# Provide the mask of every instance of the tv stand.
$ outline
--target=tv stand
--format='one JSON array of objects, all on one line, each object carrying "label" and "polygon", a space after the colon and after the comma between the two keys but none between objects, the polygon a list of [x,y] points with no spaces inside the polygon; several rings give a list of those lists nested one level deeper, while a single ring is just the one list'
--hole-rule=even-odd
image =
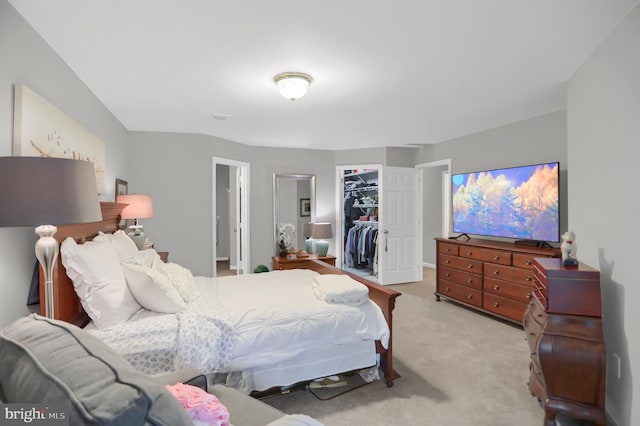
[{"label": "tv stand", "polygon": [[516,245],[530,246],[543,249],[543,248],[547,248],[552,249],[553,247],[545,241],[529,240],[517,240],[513,243]]},{"label": "tv stand", "polygon": [[435,296],[438,301],[443,297],[470,308],[486,313],[522,326],[523,317],[534,291],[533,279],[534,275],[533,264],[535,258],[545,258],[559,257],[560,253],[559,249],[524,246],[492,240],[470,239],[466,241],[443,238],[436,238],[437,254],[437,279]]},{"label": "tv stand", "polygon": [[472,238],[466,233],[461,233],[461,234],[457,236],[453,236],[449,237],[449,239],[456,240],[464,236],[466,237],[466,241],[468,241]]}]

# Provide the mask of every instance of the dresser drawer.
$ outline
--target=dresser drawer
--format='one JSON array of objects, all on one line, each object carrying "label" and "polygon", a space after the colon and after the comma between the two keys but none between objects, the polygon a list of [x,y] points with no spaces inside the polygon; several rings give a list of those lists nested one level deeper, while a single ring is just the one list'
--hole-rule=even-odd
[{"label": "dresser drawer", "polygon": [[511,265],[511,253],[506,251],[489,249],[484,248],[480,248],[469,246],[464,247],[460,247],[459,254],[462,257],[491,262],[506,265]]},{"label": "dresser drawer", "polygon": [[519,322],[522,323],[525,312],[527,308],[526,304],[502,297],[494,295],[486,292],[483,297],[483,307],[484,309]]},{"label": "dresser drawer", "polygon": [[484,263],[484,276],[490,278],[495,278],[533,287],[533,270],[518,268],[508,266],[489,263]]},{"label": "dresser drawer", "polygon": [[438,270],[438,278],[442,279],[474,288],[480,290],[482,289],[482,277],[481,275],[445,267],[439,267]]},{"label": "dresser drawer", "polygon": [[439,265],[448,267],[469,272],[477,274],[482,274],[482,270],[483,262],[474,260],[455,256],[445,255],[439,255]]},{"label": "dresser drawer", "polygon": [[438,289],[441,294],[450,298],[481,308],[482,306],[482,299],[483,295],[482,291],[448,281],[443,281],[438,283]]},{"label": "dresser drawer", "polygon": [[532,296],[533,288],[527,286],[509,282],[487,277],[484,277],[484,291],[503,297],[518,301],[519,302],[527,304],[532,300]]},{"label": "dresser drawer", "polygon": [[544,328],[544,324],[537,315],[537,310],[536,303],[531,303],[527,308],[523,320],[523,327],[528,345],[529,345],[530,353],[532,357],[537,355],[537,349],[539,340]]},{"label": "dresser drawer", "polygon": [[444,243],[440,242],[439,244],[438,242],[438,251],[441,253],[458,256],[458,247],[460,247],[456,244],[450,243]]},{"label": "dresser drawer", "polygon": [[[534,255],[529,254],[517,253],[513,253],[512,258],[512,265],[516,267],[528,269],[534,269],[533,262],[534,257],[542,257],[538,254]],[[551,256],[546,256],[549,257]]]}]

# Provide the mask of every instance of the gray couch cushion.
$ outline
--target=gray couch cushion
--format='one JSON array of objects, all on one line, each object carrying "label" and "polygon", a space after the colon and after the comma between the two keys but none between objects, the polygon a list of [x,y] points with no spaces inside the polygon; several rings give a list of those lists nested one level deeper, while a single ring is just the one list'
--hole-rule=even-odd
[{"label": "gray couch cushion", "polygon": [[33,314],[15,321],[0,332],[0,357],[2,364],[0,371],[0,398],[6,402],[41,403],[68,403],[70,424],[92,425],[96,424],[141,425],[179,425],[192,423],[178,402],[159,382],[135,370],[118,354],[92,335],[70,324],[49,319]]}]

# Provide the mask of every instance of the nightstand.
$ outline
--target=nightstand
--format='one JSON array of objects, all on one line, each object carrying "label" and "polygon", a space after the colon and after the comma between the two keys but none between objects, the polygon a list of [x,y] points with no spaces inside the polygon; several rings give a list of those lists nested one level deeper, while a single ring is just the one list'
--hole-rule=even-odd
[{"label": "nightstand", "polygon": [[331,255],[323,256],[319,256],[316,254],[312,254],[307,257],[303,258],[286,259],[286,257],[272,256],[272,266],[273,270],[279,270],[298,269],[302,268],[302,265],[308,260],[319,260],[329,264],[335,266],[336,257]]}]

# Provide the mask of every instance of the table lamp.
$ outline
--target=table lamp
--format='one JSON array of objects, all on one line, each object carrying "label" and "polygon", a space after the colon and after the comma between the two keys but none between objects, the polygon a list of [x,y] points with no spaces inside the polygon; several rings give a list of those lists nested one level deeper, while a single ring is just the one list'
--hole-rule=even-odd
[{"label": "table lamp", "polygon": [[312,237],[315,241],[317,255],[321,257],[326,256],[329,248],[329,242],[325,240],[332,237],[332,231],[330,223],[312,223]]},{"label": "table lamp", "polygon": [[145,236],[143,226],[139,224],[139,219],[149,218],[153,218],[153,208],[150,195],[138,194],[132,194],[128,195],[118,195],[116,198],[116,203],[128,204],[122,211],[121,214],[121,219],[133,219],[135,224],[129,227],[130,231],[128,233],[129,237],[135,242],[137,247],[139,250],[143,249],[145,241]]},{"label": "table lamp", "polygon": [[42,225],[49,223],[59,225],[102,221],[102,216],[97,192],[94,166],[89,162],[69,159],[42,157],[0,157],[0,195],[2,199],[0,206],[0,227],[13,227],[36,226],[35,232],[40,236],[35,246],[35,253],[44,273],[45,293],[45,315],[49,318],[54,318],[53,289],[52,275],[59,252],[59,244],[52,236],[58,231],[55,225]]},{"label": "table lamp", "polygon": [[307,253],[312,254],[313,252],[313,240],[311,239],[312,227],[312,223],[304,223],[303,226],[303,237],[305,240],[305,249]]}]

